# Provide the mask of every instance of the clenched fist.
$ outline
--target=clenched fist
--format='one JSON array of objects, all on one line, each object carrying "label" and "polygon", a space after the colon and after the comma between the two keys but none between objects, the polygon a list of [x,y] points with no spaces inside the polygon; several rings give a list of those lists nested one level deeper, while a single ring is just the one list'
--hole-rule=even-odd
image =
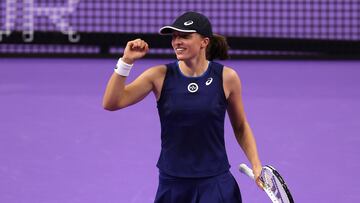
[{"label": "clenched fist", "polygon": [[146,55],[146,54],[149,50],[149,46],[148,45],[144,40],[140,39],[136,39],[128,42],[124,51],[124,55],[123,55],[122,59],[125,63],[132,64],[136,61],[135,60],[139,59]]}]

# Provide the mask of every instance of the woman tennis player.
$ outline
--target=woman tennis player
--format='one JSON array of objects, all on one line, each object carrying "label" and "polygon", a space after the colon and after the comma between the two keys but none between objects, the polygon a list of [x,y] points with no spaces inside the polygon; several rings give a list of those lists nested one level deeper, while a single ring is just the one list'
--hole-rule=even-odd
[{"label": "woman tennis player", "polygon": [[177,18],[172,25],[161,27],[160,34],[172,34],[172,46],[178,60],[169,64],[152,67],[143,72],[139,77],[126,86],[125,81],[134,63],[148,52],[149,48],[147,43],[140,39],[129,41],[126,46],[123,56],[119,59],[114,72],[109,81],[104,95],[103,104],[104,108],[111,111],[121,109],[138,102],[151,92],[155,94],[161,126],[161,151],[157,166],[159,170],[159,183],[155,201],[157,203],[241,203],[241,194],[236,181],[229,171],[230,166],[228,160],[224,142],[224,119],[227,110],[237,140],[252,165],[256,182],[261,188],[261,181],[259,177],[262,167],[259,159],[255,140],[243,109],[240,80],[236,72],[230,68],[213,61],[215,59],[227,59],[228,46],[224,37],[213,34],[211,24],[206,16],[195,12],[187,12]]}]

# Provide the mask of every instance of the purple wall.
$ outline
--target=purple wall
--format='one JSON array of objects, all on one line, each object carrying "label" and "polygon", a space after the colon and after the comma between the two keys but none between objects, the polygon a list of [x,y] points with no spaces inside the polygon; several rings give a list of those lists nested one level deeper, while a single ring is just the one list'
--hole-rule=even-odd
[{"label": "purple wall", "polygon": [[[195,1],[135,0],[125,0],[121,1],[111,0],[104,1],[96,0],[19,0],[16,4],[14,0],[1,0],[0,9],[0,20],[1,30],[6,30],[6,12],[9,24],[14,23],[10,30],[28,30],[32,19],[28,16],[34,16],[33,21],[34,29],[44,31],[59,31],[62,22],[64,30],[73,30],[79,32],[95,32],[156,33],[160,27],[171,22],[177,16],[184,11],[193,10],[202,12],[210,18],[213,23],[215,32],[229,36],[287,37],[296,38],[339,39],[360,40],[360,0],[256,0],[235,0],[221,1],[209,0]],[[24,9],[32,5],[34,9]]]}]

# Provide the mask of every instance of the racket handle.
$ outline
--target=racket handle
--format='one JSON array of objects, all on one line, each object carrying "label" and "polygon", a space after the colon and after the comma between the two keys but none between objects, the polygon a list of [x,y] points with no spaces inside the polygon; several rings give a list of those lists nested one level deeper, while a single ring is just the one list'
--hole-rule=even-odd
[{"label": "racket handle", "polygon": [[240,172],[244,173],[244,174],[253,179],[255,179],[254,176],[253,171],[245,164],[243,163],[239,165],[239,168]]}]

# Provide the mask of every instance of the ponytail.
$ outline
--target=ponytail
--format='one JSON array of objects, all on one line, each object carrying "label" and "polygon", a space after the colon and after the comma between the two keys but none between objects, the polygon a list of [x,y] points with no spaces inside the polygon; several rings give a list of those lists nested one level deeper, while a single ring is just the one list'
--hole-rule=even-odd
[{"label": "ponytail", "polygon": [[206,58],[211,61],[215,59],[226,60],[224,59],[229,59],[228,51],[229,49],[226,38],[223,36],[222,35],[214,34],[213,37],[210,38],[210,43],[207,48],[206,51]]}]

